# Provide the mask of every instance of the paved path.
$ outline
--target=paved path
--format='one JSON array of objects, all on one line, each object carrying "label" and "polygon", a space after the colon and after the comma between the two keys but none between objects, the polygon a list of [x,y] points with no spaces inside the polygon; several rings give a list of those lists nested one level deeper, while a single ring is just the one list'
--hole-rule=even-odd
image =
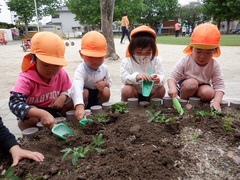
[{"label": "paved path", "polygon": [[[23,56],[28,52],[24,52],[20,46],[22,41],[14,41],[9,43],[6,45],[0,45],[0,58],[1,62],[0,69],[0,86],[1,90],[0,97],[0,116],[2,117],[5,124],[16,137],[21,137],[21,131],[18,129],[16,117],[9,111],[8,104],[9,92],[13,86],[16,79],[20,71],[20,67]],[[235,99],[239,99],[240,91],[239,93],[240,85],[240,75],[239,70],[240,66],[240,52],[239,47],[221,47],[222,55],[218,59],[223,71],[226,87],[226,93],[224,99],[228,100]],[[164,45],[158,44],[159,51],[159,55],[162,59],[163,66],[165,77],[168,77],[174,65],[180,58],[184,56],[182,52],[185,46],[177,45]],[[120,73],[119,71],[121,60],[115,61],[109,61],[104,61],[109,67],[112,79],[113,79],[113,85],[111,89],[112,94],[110,102],[120,102],[120,89],[122,85],[120,78]],[[69,64],[64,68],[68,73],[71,79],[73,77],[75,69],[81,61],[78,51],[80,48],[80,39],[75,39],[71,41],[73,41],[76,45],[66,47],[66,58]],[[121,59],[124,57],[125,52],[128,42],[124,44],[120,44],[120,39],[115,39],[115,46],[117,54],[119,55]],[[165,85],[166,89],[167,87],[166,83]]]}]

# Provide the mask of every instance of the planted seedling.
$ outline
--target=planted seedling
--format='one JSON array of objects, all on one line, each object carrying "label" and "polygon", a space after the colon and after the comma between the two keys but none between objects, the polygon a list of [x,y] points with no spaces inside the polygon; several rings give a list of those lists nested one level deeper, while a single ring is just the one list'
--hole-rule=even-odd
[{"label": "planted seedling", "polygon": [[4,180],[19,180],[19,177],[14,175],[15,167],[11,167],[3,174]]},{"label": "planted seedling", "polygon": [[116,112],[121,113],[123,114],[128,112],[126,105],[124,102],[119,102],[117,103],[113,103],[115,104],[111,105],[111,109],[110,107],[112,113],[118,113]]},{"label": "planted seedling", "polygon": [[95,151],[99,152],[99,153],[104,151],[105,150],[99,147],[100,146],[105,142],[103,141],[102,140],[102,134],[98,134],[100,135],[97,135],[92,138],[93,142],[89,145],[85,147],[83,146],[76,147],[72,148],[66,148],[60,151],[60,152],[64,152],[64,155],[62,157],[62,162],[70,153],[71,155],[71,159],[72,165],[76,165],[77,161],[78,163],[79,158],[85,158],[86,153],[90,151]]},{"label": "planted seedling", "polygon": [[160,117],[157,117],[160,115],[161,111],[160,110],[155,112],[150,110],[146,110],[146,111],[150,117],[147,122],[157,121],[156,120]]},{"label": "planted seedling", "polygon": [[163,114],[162,115],[160,110],[156,112],[148,110],[145,111],[150,115],[150,117],[147,122],[152,122],[152,121],[156,122],[165,123],[174,121],[175,119],[174,117],[170,118],[166,118]]},{"label": "planted seedling", "polygon": [[232,131],[235,129],[232,127],[232,123],[234,119],[230,117],[224,117],[223,120],[224,121],[223,126],[224,130],[228,132],[228,131]]},{"label": "planted seedling", "polygon": [[222,113],[216,110],[212,107],[209,108],[211,109],[207,111],[201,110],[196,112],[196,115],[199,116],[203,117],[210,116],[214,117],[218,115],[222,115],[220,114]]},{"label": "planted seedling", "polygon": [[107,114],[95,114],[94,117],[95,120],[96,118],[96,121],[103,123],[108,122],[108,118]]},{"label": "planted seedling", "polygon": [[182,138],[186,141],[192,141],[198,143],[200,143],[200,141],[198,133],[194,132],[194,133],[190,135],[182,136]]}]

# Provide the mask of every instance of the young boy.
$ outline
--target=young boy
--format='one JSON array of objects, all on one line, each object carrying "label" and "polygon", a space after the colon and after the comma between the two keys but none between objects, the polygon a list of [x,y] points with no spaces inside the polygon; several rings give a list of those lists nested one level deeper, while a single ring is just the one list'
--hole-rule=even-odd
[{"label": "young boy", "polygon": [[83,36],[81,44],[81,49],[79,52],[81,57],[85,62],[81,63],[75,71],[73,85],[71,89],[71,96],[74,104],[75,110],[75,118],[79,120],[82,119],[85,114],[85,108],[87,109],[94,105],[109,101],[110,97],[110,87],[112,83],[110,76],[109,71],[107,66],[103,64],[104,60],[107,50],[107,45],[105,37],[100,33],[96,31],[90,31]]},{"label": "young boy", "polygon": [[4,125],[2,121],[2,119],[0,116],[0,145],[1,143],[0,149],[5,153],[10,153],[13,161],[12,166],[16,166],[20,160],[24,158],[28,158],[37,161],[43,161],[44,157],[41,153],[37,152],[34,152],[27,150],[22,149],[17,142],[13,134],[11,134],[7,128]]},{"label": "young boy", "polygon": [[212,57],[220,57],[220,49],[219,45],[220,37],[220,33],[218,29],[215,25],[206,23],[197,26],[194,30],[191,37],[191,44],[184,49],[184,53],[187,55],[177,63],[168,79],[168,85],[169,89],[168,93],[170,97],[174,98],[178,95],[183,99],[189,99],[189,97],[194,96],[200,97],[202,101],[209,102],[211,101],[210,106],[219,111],[221,110],[220,104],[224,93],[224,87],[223,75],[221,71],[220,66],[216,60]]},{"label": "young boy", "polygon": [[56,34],[49,32],[38,32],[31,38],[31,53],[24,56],[22,63],[22,70],[17,79],[15,85],[11,91],[9,106],[11,111],[18,117],[18,126],[22,131],[27,128],[35,126],[40,121],[46,127],[51,129],[56,122],[55,117],[65,115],[66,111],[71,109],[67,92],[72,85],[67,73],[63,70],[62,66],[68,65],[64,57],[65,47],[63,40]]}]

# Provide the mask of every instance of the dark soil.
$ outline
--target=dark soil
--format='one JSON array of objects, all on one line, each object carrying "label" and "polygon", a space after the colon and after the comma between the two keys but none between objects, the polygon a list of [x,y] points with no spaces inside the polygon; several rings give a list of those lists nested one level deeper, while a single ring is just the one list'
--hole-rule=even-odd
[{"label": "dark soil", "polygon": [[[44,161],[40,163],[26,159],[22,160],[16,168],[14,174],[21,179],[39,179],[64,180],[69,179],[89,180],[104,179],[123,180],[127,179],[132,180],[155,180],[208,179],[215,180],[224,179],[240,179],[240,129],[239,110],[233,109],[228,107],[223,109],[221,114],[217,115],[213,113],[209,113],[209,105],[204,105],[201,107],[184,107],[185,114],[180,117],[174,108],[152,107],[150,105],[129,110],[129,112],[120,114],[108,112],[106,114],[110,122],[105,123],[97,121],[96,116],[90,117],[95,120],[91,123],[86,124],[85,128],[80,127],[78,121],[66,121],[66,123],[74,132],[75,136],[67,136],[66,142],[53,135],[49,129],[42,129],[35,136],[21,139],[20,140],[22,148],[41,152],[45,157]],[[104,143],[100,147],[105,150],[99,154],[97,151],[88,151],[84,158],[79,158],[76,165],[72,165],[71,158],[71,153],[62,161],[61,159],[64,153],[59,151],[66,148],[72,148],[81,146],[85,147],[90,145],[97,134],[102,134]],[[145,110],[156,111],[162,110],[160,116],[171,121],[169,122],[146,122],[151,118]],[[11,164],[11,158],[9,157],[0,162],[1,171],[8,169]],[[202,115],[197,115],[196,113],[201,111]],[[225,122],[233,120],[230,124]],[[227,128],[233,129],[227,132]]]}]

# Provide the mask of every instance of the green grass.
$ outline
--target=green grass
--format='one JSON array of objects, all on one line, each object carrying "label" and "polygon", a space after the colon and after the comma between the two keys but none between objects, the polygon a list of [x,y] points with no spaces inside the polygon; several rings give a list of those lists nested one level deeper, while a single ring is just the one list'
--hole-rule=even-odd
[{"label": "green grass", "polygon": [[[188,45],[190,42],[190,37],[181,37],[181,36],[177,38],[175,36],[171,35],[172,36],[158,36],[157,41],[158,44],[165,44],[182,45]],[[240,46],[240,35],[221,35],[220,46]]]}]

